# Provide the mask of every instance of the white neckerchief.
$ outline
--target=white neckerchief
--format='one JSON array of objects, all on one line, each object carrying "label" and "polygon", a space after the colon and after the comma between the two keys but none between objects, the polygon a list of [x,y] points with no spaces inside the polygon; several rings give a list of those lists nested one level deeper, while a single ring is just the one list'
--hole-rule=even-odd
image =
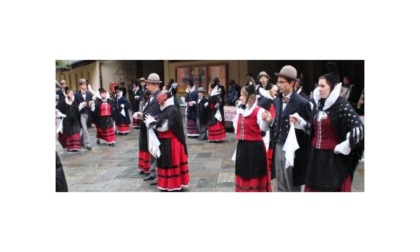
[{"label": "white neckerchief", "polygon": [[257,106],[257,102],[255,101],[252,107],[249,108],[248,103],[246,106],[245,110],[241,108],[238,108],[237,112],[238,114],[242,114],[245,117],[249,116],[253,111],[256,107]]},{"label": "white neckerchief", "polygon": [[87,91],[81,91],[81,95],[82,94],[84,100],[86,100]]},{"label": "white neckerchief", "polygon": [[70,104],[67,97],[66,96],[65,100],[68,105],[72,105],[72,104],[74,101],[74,96],[72,99]]},{"label": "white neckerchief", "polygon": [[[324,111],[331,107],[336,101],[340,95],[340,94],[342,83],[338,83],[340,84],[336,84],[333,90],[327,98],[324,105],[323,109]],[[319,87],[317,87],[313,92],[313,98],[315,101],[315,103],[318,107],[318,103],[321,98],[320,96]]]},{"label": "white neckerchief", "polygon": [[[270,95],[269,90],[265,90],[264,88],[260,87],[259,86],[258,91],[260,98],[261,96],[267,98],[271,100],[273,100],[273,97]],[[258,96],[257,99],[259,98]]]},{"label": "white neckerchief", "polygon": [[191,93],[195,91],[195,85],[191,87],[189,92]]},{"label": "white neckerchief", "polygon": [[167,99],[163,105],[161,107],[160,105],[160,110],[162,111],[167,107],[171,105],[174,105],[174,97],[170,97],[172,98]]},{"label": "white neckerchief", "polygon": [[219,87],[220,86],[216,85],[215,88],[213,88],[211,92],[211,96],[219,95],[220,92]]}]

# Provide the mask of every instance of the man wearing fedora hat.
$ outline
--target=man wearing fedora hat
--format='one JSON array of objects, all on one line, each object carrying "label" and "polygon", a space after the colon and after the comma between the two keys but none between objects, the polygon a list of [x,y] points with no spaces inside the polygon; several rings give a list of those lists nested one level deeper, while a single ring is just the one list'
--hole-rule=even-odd
[{"label": "man wearing fedora hat", "polygon": [[273,137],[274,141],[273,160],[275,174],[277,185],[277,191],[286,192],[300,192],[300,187],[304,182],[306,167],[306,159],[305,152],[307,144],[306,141],[307,138],[305,134],[302,130],[295,130],[298,143],[300,148],[295,152],[294,165],[293,167],[286,167],[285,152],[283,149],[285,142],[289,133],[290,125],[290,121],[289,116],[297,112],[304,120],[309,120],[311,111],[309,102],[301,96],[296,93],[294,86],[298,80],[296,69],[290,65],[286,65],[281,69],[279,73],[275,73],[281,94],[274,102],[276,116],[272,123]]},{"label": "man wearing fedora hat", "polygon": [[79,81],[80,91],[76,92],[74,96],[77,103],[79,107],[80,119],[79,121],[82,129],[82,145],[88,150],[92,149],[88,128],[91,125],[92,113],[90,109],[93,105],[93,96],[91,92],[87,90],[87,83],[86,79],[82,78]]},{"label": "man wearing fedora hat", "polygon": [[[151,94],[148,100],[146,105],[143,110],[143,113],[139,112],[135,113],[135,117],[143,120],[143,123],[146,117],[144,116],[149,115],[156,119],[157,119],[161,111],[157,98],[157,97],[161,92],[159,86],[160,82],[161,83],[159,75],[155,73],[150,73],[146,82],[146,88]],[[146,181],[150,180],[154,180],[150,185],[157,185],[156,176],[156,166],[157,158],[151,155],[150,158],[150,174],[143,179]],[[147,144],[147,139],[140,139],[140,141],[146,141],[145,143]]]},{"label": "man wearing fedora hat", "polygon": [[270,76],[264,71],[261,71],[258,76],[257,78],[259,82],[264,89],[269,90],[271,87],[271,86],[267,89],[268,81],[270,80]]},{"label": "man wearing fedora hat", "polygon": [[197,108],[197,124],[199,131],[199,139],[202,140],[206,140],[207,138],[207,133],[208,113],[208,99],[204,96],[205,92],[204,88],[200,86],[197,90],[198,95]]},{"label": "man wearing fedora hat", "polygon": [[65,100],[66,97],[65,92],[66,82],[65,80],[61,80],[60,85],[60,90],[58,90],[56,91],[56,95],[58,95],[58,103],[60,103],[60,102]]}]

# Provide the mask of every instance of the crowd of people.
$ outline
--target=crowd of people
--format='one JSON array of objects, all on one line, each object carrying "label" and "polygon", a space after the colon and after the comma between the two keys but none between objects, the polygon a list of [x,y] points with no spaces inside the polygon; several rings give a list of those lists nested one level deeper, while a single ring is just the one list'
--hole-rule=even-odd
[{"label": "crowd of people", "polygon": [[[333,191],[350,192],[353,176],[364,149],[364,126],[354,107],[363,105],[363,101],[351,104],[351,87],[347,75],[341,83],[336,65],[328,62],[328,72],[319,77],[316,88],[308,96],[302,90],[302,78],[298,77],[296,69],[290,65],[283,66],[278,73],[274,73],[276,83],[270,83],[271,77],[266,71],[261,71],[255,81],[252,75],[247,76],[247,83],[242,87],[229,79],[229,88],[226,94],[228,106],[236,106],[236,115],[233,120],[234,131],[237,141],[237,146],[233,157],[235,172],[235,192],[301,192],[304,185],[304,192]],[[190,79],[179,85],[172,80],[164,86],[158,74],[152,72],[147,79],[142,77],[138,82],[133,82],[128,91],[122,85],[111,94],[102,88],[95,93],[84,78],[79,80],[80,90],[74,93],[63,80],[57,93],[57,115],[62,119],[58,128],[58,142],[69,151],[78,151],[83,147],[91,151],[92,146],[87,130],[92,122],[96,125],[98,145],[102,141],[111,146],[115,146],[116,134],[124,136],[129,134],[131,128],[139,128],[138,170],[143,179],[163,191],[179,191],[188,186],[190,181],[186,137],[221,144],[226,137],[224,114],[225,99],[223,86],[219,78],[214,78],[206,91],[204,87],[195,85],[194,81]],[[185,124],[176,95],[180,85],[185,85]]]}]

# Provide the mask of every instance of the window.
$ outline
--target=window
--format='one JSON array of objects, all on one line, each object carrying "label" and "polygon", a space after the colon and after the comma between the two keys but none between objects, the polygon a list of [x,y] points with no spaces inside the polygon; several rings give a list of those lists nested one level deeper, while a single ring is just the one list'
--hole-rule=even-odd
[{"label": "window", "polygon": [[219,65],[205,65],[195,66],[181,67],[176,69],[176,78],[175,82],[181,84],[185,84],[180,87],[178,91],[182,93],[185,89],[188,79],[193,79],[196,88],[203,86],[208,92],[210,84],[215,77],[219,78],[221,83],[226,89],[227,77],[227,64],[221,64]]}]

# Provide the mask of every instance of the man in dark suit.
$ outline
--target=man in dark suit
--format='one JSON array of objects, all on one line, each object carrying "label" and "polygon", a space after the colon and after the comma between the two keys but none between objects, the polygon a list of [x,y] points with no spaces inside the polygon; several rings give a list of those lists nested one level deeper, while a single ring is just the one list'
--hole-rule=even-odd
[{"label": "man in dark suit", "polygon": [[276,177],[277,187],[277,191],[288,192],[300,192],[300,187],[304,182],[306,170],[306,162],[305,151],[307,144],[307,138],[305,134],[302,130],[295,130],[298,143],[300,148],[295,152],[294,167],[286,167],[285,152],[283,149],[285,142],[289,133],[290,125],[289,115],[297,113],[307,120],[309,120],[311,111],[310,104],[305,98],[301,96],[294,90],[294,86],[298,80],[297,77],[297,71],[293,66],[287,65],[282,68],[279,73],[274,74],[278,76],[277,83],[282,94],[274,102],[276,114],[275,119],[272,121],[271,126],[274,131],[273,137],[275,144],[273,154],[274,166]]},{"label": "man in dark suit", "polygon": [[208,99],[204,96],[205,92],[204,88],[203,87],[199,87],[197,91],[198,95],[197,108],[197,124],[199,131],[199,139],[202,140],[206,140],[207,138],[207,131],[208,111]]},{"label": "man in dark suit", "polygon": [[65,80],[61,80],[60,85],[60,90],[58,90],[56,91],[56,95],[58,95],[58,103],[59,103],[65,100],[66,97],[65,92],[66,82]]},{"label": "man in dark suit", "polygon": [[91,92],[87,90],[87,81],[83,78],[79,80],[80,90],[74,93],[75,101],[78,105],[79,111],[80,117],[79,115],[79,120],[82,130],[82,144],[87,150],[91,150],[92,146],[89,135],[88,130],[88,126],[90,126],[92,115],[90,108],[93,106],[93,99],[92,101],[93,96]]},{"label": "man in dark suit", "polygon": [[[140,116],[143,121],[145,120],[145,116],[149,114],[157,120],[160,113],[160,107],[157,98],[161,91],[160,92],[159,84],[161,83],[159,75],[155,73],[151,73],[146,81],[146,88],[151,94],[143,111],[143,113],[140,113]],[[154,180],[150,185],[157,185],[156,177],[157,179],[156,168],[157,158],[151,155],[150,164],[150,175],[144,178],[145,181],[150,180]]]}]

